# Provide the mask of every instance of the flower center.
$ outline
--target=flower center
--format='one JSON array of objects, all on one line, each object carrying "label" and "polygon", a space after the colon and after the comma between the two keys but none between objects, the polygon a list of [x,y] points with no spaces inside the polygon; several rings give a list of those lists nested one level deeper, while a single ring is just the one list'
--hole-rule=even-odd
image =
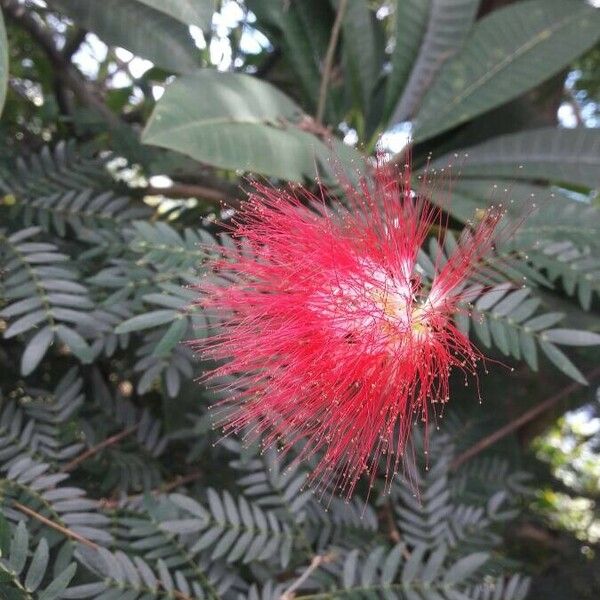
[{"label": "flower center", "polygon": [[428,310],[417,299],[418,290],[409,282],[391,276],[381,268],[367,265],[371,268],[365,268],[364,278],[354,275],[344,278],[337,276],[336,282],[329,291],[316,294],[313,307],[321,318],[326,319],[335,334],[353,344],[360,343],[366,353],[378,354],[385,351],[397,355],[413,351],[416,344],[422,344],[431,336],[430,317]]}]

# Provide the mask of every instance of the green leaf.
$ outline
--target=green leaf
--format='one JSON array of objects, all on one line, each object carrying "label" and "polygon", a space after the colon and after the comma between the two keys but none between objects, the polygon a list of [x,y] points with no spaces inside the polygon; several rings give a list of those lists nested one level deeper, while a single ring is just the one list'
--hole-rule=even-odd
[{"label": "green leaf", "polygon": [[430,583],[436,579],[448,553],[446,545],[442,544],[434,551],[430,555],[426,563],[421,576],[422,580],[427,583]]},{"label": "green leaf", "polygon": [[445,572],[443,580],[445,585],[451,585],[464,582],[466,580],[482,566],[489,558],[489,554],[485,552],[479,552],[477,553],[473,553],[457,561]]},{"label": "green leaf", "polygon": [[220,73],[208,68],[193,75],[180,78],[168,87],[155,109],[143,133],[143,143],[164,147],[186,154],[199,161],[223,168],[249,171],[296,181],[315,174],[315,158],[326,151],[324,145],[314,136],[295,127],[302,114],[299,107],[280,91],[266,82],[241,73]]},{"label": "green leaf", "polygon": [[600,12],[582,0],[527,0],[495,11],[476,24],[470,37],[460,53],[445,68],[426,95],[416,119],[415,140],[421,141],[447,130],[508,101],[539,84],[561,70],[596,42],[600,36]]},{"label": "green leaf", "polygon": [[358,560],[359,550],[352,550],[347,556],[345,560],[343,568],[342,582],[344,589],[351,589],[354,583],[358,565]]},{"label": "green leaf", "polygon": [[392,122],[398,122],[405,121],[411,118],[419,108],[427,91],[447,60],[455,54],[461,48],[474,20],[480,0],[432,0],[429,4],[430,8],[427,20],[427,24],[417,56],[399,102],[393,113]]},{"label": "green leaf", "polygon": [[46,589],[39,594],[38,600],[55,600],[61,597],[63,593],[73,578],[75,574],[77,567],[75,563],[71,563]]},{"label": "green leaf", "polygon": [[59,338],[80,361],[85,364],[91,363],[94,358],[94,353],[92,349],[83,337],[76,331],[63,325],[59,325],[56,330]]},{"label": "green leaf", "polygon": [[534,336],[526,331],[520,330],[519,335],[520,349],[526,362],[532,370],[537,371],[538,367],[537,348]]},{"label": "green leaf", "polygon": [[28,600],[23,591],[16,589],[13,587],[8,587],[4,585],[0,585],[0,597],[3,600]]},{"label": "green leaf", "polygon": [[[496,176],[523,179],[543,179],[550,182],[563,182],[577,184],[592,188],[600,187],[600,129],[586,128],[569,129],[543,128],[498,137],[463,151],[468,153],[468,157],[461,166],[461,175],[465,177],[473,176],[486,177]],[[432,167],[448,165],[448,157],[443,157],[433,163]]]},{"label": "green leaf", "polygon": [[381,583],[384,585],[390,585],[395,578],[403,556],[403,552],[406,551],[404,543],[397,543],[389,553],[382,565],[381,572]]},{"label": "green leaf", "polygon": [[50,326],[45,326],[34,335],[29,341],[21,358],[21,371],[22,375],[27,376],[35,370],[46,353],[53,341],[54,337],[54,332]]},{"label": "green leaf", "polygon": [[182,339],[188,327],[188,320],[184,316],[173,321],[161,339],[157,344],[153,352],[153,356],[162,357],[167,356],[170,352]]},{"label": "green leaf", "polygon": [[48,316],[46,310],[39,310],[29,313],[15,321],[4,331],[4,338],[8,339],[25,332],[36,326],[43,321],[47,320]]},{"label": "green leaf", "polygon": [[135,316],[123,322],[115,328],[115,333],[120,334],[128,333],[142,330],[158,326],[172,321],[177,318],[178,312],[173,310],[164,309],[162,310],[151,311],[140,315]]},{"label": "green leaf", "polygon": [[5,102],[7,89],[9,70],[9,61],[8,56],[9,52],[8,43],[4,21],[2,14],[0,10],[0,112],[1,114]]},{"label": "green leaf", "polygon": [[10,525],[4,516],[0,511],[0,557],[5,558],[9,552],[11,540],[11,534]]},{"label": "green leaf", "polygon": [[541,339],[558,344],[564,345],[581,346],[587,346],[600,345],[600,334],[588,331],[560,328],[557,329],[550,329],[543,332]]},{"label": "green leaf", "polygon": [[395,15],[394,13],[395,27],[394,36],[395,40],[394,47],[391,57],[391,71],[387,80],[384,113],[383,121],[387,122],[409,77],[413,65],[418,55],[420,46],[426,31],[430,8],[431,0],[396,0]]},{"label": "green leaf", "polygon": [[139,2],[148,6],[158,11],[162,12],[187,25],[194,25],[205,31],[209,30],[214,10],[214,0],[138,0]]},{"label": "green leaf", "polygon": [[24,522],[20,521],[16,529],[10,545],[10,555],[9,560],[10,568],[18,575],[21,573],[25,565],[27,558],[29,535]]},{"label": "green leaf", "polygon": [[150,60],[158,66],[177,73],[189,72],[200,66],[196,58],[199,54],[187,27],[167,14],[167,10],[159,11],[138,0],[61,0],[49,0],[50,5],[64,12],[82,27],[96,33],[106,43],[113,46],[120,46],[129,50],[139,56]]},{"label": "green leaf", "polygon": [[534,332],[543,330],[554,325],[559,322],[564,318],[565,314],[560,312],[550,312],[535,317],[527,321],[523,326],[524,330],[527,332]]},{"label": "green leaf", "polygon": [[35,591],[39,586],[45,574],[49,559],[49,553],[48,544],[46,540],[42,538],[34,554],[28,570],[25,582],[25,587],[30,591]]},{"label": "green leaf", "polygon": [[413,549],[410,556],[404,565],[401,578],[403,585],[409,587],[417,576],[418,573],[422,565],[424,555],[427,549],[426,545],[420,544]]},{"label": "green leaf", "polygon": [[539,343],[542,350],[550,361],[562,372],[583,385],[587,385],[587,381],[583,374],[577,368],[564,353],[553,344],[544,340],[540,340]]},{"label": "green leaf", "polygon": [[[354,96],[358,96],[364,112],[367,112],[372,91],[379,73],[376,55],[376,47],[373,18],[373,14],[365,0],[348,0],[342,24],[343,37],[342,50],[346,83],[349,84]],[[337,7],[340,0],[333,0],[333,4]]]}]

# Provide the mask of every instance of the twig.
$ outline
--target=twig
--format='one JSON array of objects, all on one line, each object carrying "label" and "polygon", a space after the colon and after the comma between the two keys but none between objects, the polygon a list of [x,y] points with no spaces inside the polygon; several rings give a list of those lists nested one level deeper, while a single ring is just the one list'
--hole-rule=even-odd
[{"label": "twig", "polygon": [[393,510],[392,505],[390,501],[386,501],[382,508],[382,515],[385,522],[385,527],[387,531],[388,537],[396,544],[400,542],[401,540],[400,532],[399,531],[394,520],[393,514]]},{"label": "twig", "polygon": [[79,49],[86,37],[88,32],[84,29],[78,28],[70,38],[66,42],[64,47],[62,51],[63,59],[66,61],[70,61],[73,56]]},{"label": "twig", "polygon": [[180,486],[200,479],[202,475],[202,471],[196,471],[186,475],[177,477],[177,478],[161,487],[153,493],[159,494],[162,493],[167,493]]},{"label": "twig", "polygon": [[330,561],[334,558],[334,553],[322,555],[315,555],[306,569],[280,596],[280,600],[293,600],[295,591],[307,580],[314,571],[318,569],[320,565],[324,564]]},{"label": "twig", "polygon": [[[392,502],[388,500],[383,505],[381,509],[381,513],[383,524],[391,541],[395,544],[401,543],[402,537],[394,519]],[[410,558],[411,554],[404,545],[401,552],[406,561]]]},{"label": "twig", "polygon": [[94,549],[98,549],[98,546],[94,543],[81,535],[66,528],[61,525],[56,523],[45,517],[28,507],[14,500],[13,506],[21,512],[37,520],[47,526],[61,533],[67,537]]},{"label": "twig", "polygon": [[142,189],[146,195],[161,195],[170,198],[187,198],[191,197],[200,198],[204,198],[218,202],[221,202],[228,207],[233,208],[238,208],[240,203],[239,199],[235,198],[225,191],[219,189],[196,184],[178,183],[174,183],[167,187],[162,187],[148,186]]},{"label": "twig", "polygon": [[316,117],[316,121],[322,123],[326,105],[327,92],[333,66],[335,52],[345,12],[348,4],[348,0],[339,0],[338,9],[332,29],[325,57],[322,77],[320,85]]},{"label": "twig", "polygon": [[130,435],[138,429],[138,423],[116,434],[107,438],[98,444],[90,448],[68,463],[62,470],[66,472],[72,471],[82,463],[102,450],[117,443]]},{"label": "twig", "polygon": [[[494,432],[481,440],[456,457],[450,465],[451,470],[456,470],[463,464],[481,452],[501,439],[514,432],[527,423],[533,420],[539,415],[553,407],[565,398],[582,387],[579,383],[573,382],[554,395],[541,402]],[[586,374],[588,381],[592,381],[600,375],[600,366]]]},{"label": "twig", "polygon": [[[172,481],[150,492],[153,496],[157,496],[161,494],[165,494],[175,489],[180,486],[197,480],[202,477],[202,471],[195,471],[186,475],[179,476]],[[108,499],[99,500],[104,509],[113,509],[118,507],[121,501]],[[127,497],[127,501],[135,501],[142,498],[145,494],[135,494]]]}]

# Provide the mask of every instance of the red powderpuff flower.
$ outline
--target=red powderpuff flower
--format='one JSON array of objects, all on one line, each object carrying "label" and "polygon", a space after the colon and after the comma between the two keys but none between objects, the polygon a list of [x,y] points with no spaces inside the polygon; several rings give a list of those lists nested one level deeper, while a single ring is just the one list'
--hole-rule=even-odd
[{"label": "red powderpuff flower", "polygon": [[427,424],[432,406],[449,400],[449,377],[453,368],[474,375],[481,355],[455,326],[452,318],[464,296],[464,287],[485,254],[492,249],[494,234],[502,213],[491,209],[475,228],[462,237],[455,252],[445,264],[437,264],[433,278],[426,279],[417,264],[418,251],[431,230],[444,231],[445,223],[441,211],[412,192],[409,169],[400,174],[380,165],[371,181],[363,179],[355,190],[344,181],[348,204],[316,197],[304,188],[288,191],[258,184],[234,221],[231,232],[246,248],[246,252],[227,251],[211,265],[223,283],[202,284],[200,305],[215,310],[221,321],[218,332],[196,343],[204,358],[218,360],[218,366],[207,373],[207,379],[234,381],[227,386],[225,431],[259,436],[265,446],[276,445],[284,450],[300,446],[298,460],[317,458],[311,482],[334,486],[351,495],[362,473],[370,474],[372,484],[382,455],[386,455],[386,480],[398,470],[412,424],[420,418]]}]

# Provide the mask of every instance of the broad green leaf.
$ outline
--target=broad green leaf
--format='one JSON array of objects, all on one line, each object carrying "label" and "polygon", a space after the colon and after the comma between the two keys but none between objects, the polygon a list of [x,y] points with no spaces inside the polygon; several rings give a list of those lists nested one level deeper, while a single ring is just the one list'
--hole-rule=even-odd
[{"label": "broad green leaf", "polygon": [[474,20],[480,0],[431,0],[429,4],[430,8],[427,18],[427,23],[419,50],[408,80],[398,103],[393,113],[392,122],[399,122],[407,120],[414,116],[421,104],[427,90],[432,84],[445,63],[461,48]]},{"label": "broad green leaf", "polygon": [[[485,179],[485,172],[481,179],[472,177],[478,177],[478,157],[473,154],[471,149],[466,149],[467,157],[458,159],[460,164],[456,165],[456,157],[453,158],[454,163],[450,162],[449,157],[444,157],[432,163],[432,168],[437,169],[453,164],[452,171],[458,173],[456,182],[452,184],[451,198],[448,200],[443,193],[432,194],[432,201],[436,202],[453,216],[463,222],[473,219],[477,211],[501,203],[506,210],[509,217],[513,217],[517,222],[524,221],[514,233],[518,238],[534,229],[539,217],[544,217],[549,213],[534,210],[534,205],[553,211],[572,207],[572,210],[579,212],[585,208],[583,204],[572,200],[557,188],[532,184],[528,182],[512,181],[501,179]],[[535,240],[539,239],[539,231],[535,231]],[[528,167],[523,164],[523,169],[514,168],[520,171]],[[473,169],[469,168],[473,160]],[[441,180],[446,176],[444,171]]]},{"label": "broad green leaf", "polygon": [[477,23],[462,50],[444,69],[440,76],[426,94],[416,118],[415,140],[421,141],[467,121],[477,115],[511,100],[557,73],[600,39],[600,12],[582,0],[527,0],[495,11]]},{"label": "broad green leaf", "polygon": [[52,343],[54,338],[54,332],[50,326],[45,326],[34,335],[29,341],[21,358],[21,374],[27,376],[35,370],[45,355],[48,349]]},{"label": "broad green leaf", "polygon": [[151,60],[158,66],[177,73],[183,73],[191,71],[198,67],[197,57],[199,52],[195,45],[187,27],[182,23],[168,15],[165,10],[161,12],[138,0],[53,0],[49,0],[50,6],[64,12],[82,27],[94,32],[107,44],[122,47],[141,57]]},{"label": "broad green leaf", "polygon": [[544,331],[541,337],[544,340],[562,345],[585,346],[600,345],[600,334],[589,331],[561,328],[557,329],[551,329]]},{"label": "broad green leaf", "polygon": [[[579,184],[588,187],[595,188],[600,187],[600,129],[586,128],[569,129],[543,128],[498,137],[458,153],[469,153],[460,168],[461,177],[507,177],[521,179],[543,179],[550,182]],[[435,167],[447,165],[448,157],[442,157],[431,166]],[[490,196],[493,191],[490,181]]]},{"label": "broad green leaf", "polygon": [[0,112],[1,114],[5,101],[9,74],[8,43],[2,12],[0,9]]},{"label": "broad green leaf", "polygon": [[[368,110],[371,93],[379,73],[380,67],[377,63],[375,36],[373,18],[373,14],[365,0],[348,0],[342,24],[342,41],[341,45],[344,65],[344,77],[346,83],[350,88],[352,98],[357,96],[364,111]],[[332,0],[333,5],[337,8],[340,0]]]},{"label": "broad green leaf", "polygon": [[326,151],[324,145],[315,137],[295,126],[302,114],[300,108],[290,99],[270,84],[247,75],[235,73],[222,73],[207,69],[193,75],[180,78],[168,87],[158,104],[143,133],[143,141],[184,153],[201,162],[224,168],[250,171],[300,182],[305,176],[314,176],[316,158]]},{"label": "broad green leaf", "polygon": [[210,29],[211,22],[215,4],[214,0],[138,0],[139,2],[148,6],[158,11],[162,12],[187,25],[194,25],[205,31]]},{"label": "broad green leaf", "polygon": [[430,10],[431,0],[396,0],[394,19],[395,23],[394,36],[394,47],[391,57],[391,71],[388,76],[386,90],[384,113],[384,121],[387,122],[407,81],[414,63],[418,55],[419,49],[426,31]]},{"label": "broad green leaf", "polygon": [[142,330],[158,326],[172,321],[176,319],[178,315],[177,311],[165,309],[146,312],[148,313],[137,315],[123,322],[115,328],[115,333],[120,334],[128,333]]}]

